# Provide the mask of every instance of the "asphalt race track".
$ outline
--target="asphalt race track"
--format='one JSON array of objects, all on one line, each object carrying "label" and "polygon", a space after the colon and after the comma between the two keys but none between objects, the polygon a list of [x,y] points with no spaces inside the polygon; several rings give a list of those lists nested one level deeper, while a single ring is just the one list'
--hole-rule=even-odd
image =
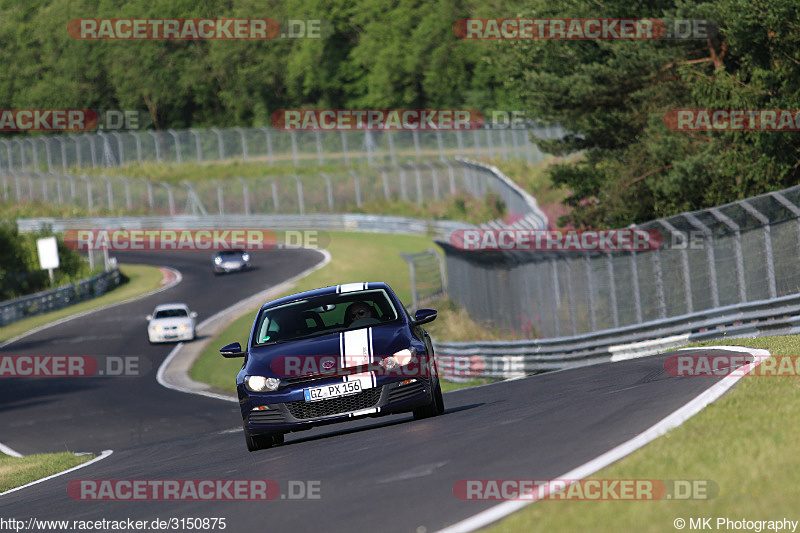
[{"label": "asphalt race track", "polygon": [[[183,283],[160,294],[73,320],[25,338],[0,350],[3,355],[146,355],[154,367],[141,378],[5,378],[0,385],[0,441],[25,455],[42,452],[115,450],[108,459],[0,498],[0,518],[91,520],[225,518],[227,531],[420,531],[434,531],[493,506],[496,502],[463,502],[453,495],[453,485],[461,479],[553,479],[642,432],[716,382],[717,378],[673,378],[664,373],[664,355],[547,374],[445,394],[446,414],[417,422],[409,415],[357,421],[287,435],[286,444],[249,454],[241,432],[241,418],[237,404],[168,390],[156,383],[155,371],[173,346],[147,344],[144,316],[159,302],[184,301],[204,319],[223,308],[316,264],[322,257],[308,250],[278,250],[254,255],[255,272],[213,277],[207,253],[118,254],[120,261],[172,266],[183,273]],[[80,479],[201,479],[224,480],[263,479],[276,480],[283,496],[271,501],[75,501],[67,493],[68,482]],[[300,495],[299,486],[314,490],[316,498],[291,499]]]}]

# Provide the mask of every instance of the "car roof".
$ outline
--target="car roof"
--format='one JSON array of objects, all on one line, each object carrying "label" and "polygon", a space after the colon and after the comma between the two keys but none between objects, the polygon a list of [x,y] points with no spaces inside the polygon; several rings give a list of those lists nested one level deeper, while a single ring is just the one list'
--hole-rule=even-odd
[{"label": "car roof", "polygon": [[174,309],[179,308],[189,310],[188,306],[184,303],[167,303],[165,304],[161,304],[156,306],[154,310],[155,312],[168,309]]},{"label": "car roof", "polygon": [[362,282],[360,283],[350,283],[346,284],[329,286],[302,292],[291,295],[265,303],[261,308],[262,310],[270,307],[298,300],[333,294],[365,291],[369,290],[384,289],[391,294],[395,294],[386,282]]}]

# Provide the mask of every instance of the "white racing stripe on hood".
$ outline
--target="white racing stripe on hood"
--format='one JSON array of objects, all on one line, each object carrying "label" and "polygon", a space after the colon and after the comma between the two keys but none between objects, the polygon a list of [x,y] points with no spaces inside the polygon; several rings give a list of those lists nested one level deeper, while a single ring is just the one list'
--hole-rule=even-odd
[{"label": "white racing stripe on hood", "polygon": [[367,289],[367,283],[351,283],[347,284],[342,284],[337,287],[337,293],[343,293],[359,291]]},{"label": "white racing stripe on hood", "polygon": [[[362,328],[357,330],[347,331],[340,333],[340,365],[343,367],[373,363],[372,328]],[[360,381],[362,391],[376,386],[376,378],[374,372],[364,372],[347,376],[343,376],[343,381]],[[357,414],[365,414],[379,411],[378,407],[369,409],[350,414],[351,417]]]}]

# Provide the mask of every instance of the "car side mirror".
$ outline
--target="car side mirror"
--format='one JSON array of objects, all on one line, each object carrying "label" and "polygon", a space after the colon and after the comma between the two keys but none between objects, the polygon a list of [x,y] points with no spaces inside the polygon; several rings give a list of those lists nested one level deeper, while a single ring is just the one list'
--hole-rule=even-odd
[{"label": "car side mirror", "polygon": [[153,316],[152,315],[148,315],[147,314],[146,319],[148,322],[152,320],[153,318]]},{"label": "car side mirror", "polygon": [[241,346],[239,342],[235,342],[226,345],[219,350],[221,355],[226,358],[231,358],[244,357],[245,354],[242,350]]},{"label": "car side mirror", "polygon": [[193,311],[191,312],[190,313],[190,317],[193,318],[197,318],[198,314],[198,313]]},{"label": "car side mirror", "polygon": [[431,322],[437,318],[437,311],[433,309],[420,309],[415,312],[413,324],[415,326]]}]

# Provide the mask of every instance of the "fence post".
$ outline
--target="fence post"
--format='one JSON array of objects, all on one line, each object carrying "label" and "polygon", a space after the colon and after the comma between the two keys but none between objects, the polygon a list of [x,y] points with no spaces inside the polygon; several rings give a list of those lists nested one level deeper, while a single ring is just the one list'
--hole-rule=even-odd
[{"label": "fence post", "polygon": [[548,261],[550,265],[550,270],[554,300],[554,307],[553,311],[555,336],[561,336],[560,319],[560,306],[561,302],[560,298],[559,283],[557,260],[551,257]]},{"label": "fence post", "polygon": [[443,144],[442,134],[440,130],[437,130],[435,133],[437,141],[437,145],[439,154],[439,157],[440,161],[445,161],[445,158]]},{"label": "fence post", "polygon": [[656,249],[652,251],[655,290],[656,294],[656,299],[658,307],[658,316],[661,320],[667,317],[666,309],[666,305],[663,281],[663,276],[660,258],[660,249]]},{"label": "fence post", "polygon": [[141,165],[143,161],[142,147],[141,138],[137,132],[131,131],[131,135],[133,135],[136,141],[137,157],[137,162]]},{"label": "fence post", "polygon": [[7,164],[8,170],[14,170],[12,154],[10,145],[9,141],[5,140],[0,140],[0,143],[4,144],[6,148],[7,154]]},{"label": "fence post", "polygon": [[223,193],[222,186],[219,180],[213,180],[216,185],[217,197],[218,208],[218,212],[220,216],[224,215],[224,198]]},{"label": "fence post", "polygon": [[87,194],[87,208],[90,215],[93,208],[93,196],[91,187],[91,183],[86,175],[79,176],[84,180],[86,184]]},{"label": "fence post", "polygon": [[386,169],[382,167],[380,170],[385,200],[390,201],[390,189]]},{"label": "fence post", "polygon": [[101,178],[106,182],[107,200],[109,210],[113,210],[113,192],[111,182],[109,177],[105,175],[101,175]]},{"label": "fence post", "polygon": [[412,163],[413,168],[415,173],[415,180],[417,196],[417,204],[422,206],[423,200],[423,194],[421,176],[419,165],[420,164]]},{"label": "fence post", "polygon": [[564,260],[566,268],[568,306],[570,319],[571,331],[573,336],[577,336],[577,319],[574,298],[574,284],[572,264],[572,259],[568,258]]},{"label": "fence post", "polygon": [[447,167],[448,171],[448,178],[450,193],[451,196],[455,196],[457,194],[457,190],[455,180],[455,175],[453,167],[449,160],[445,159],[444,162]]},{"label": "fence post", "polygon": [[264,132],[264,136],[266,137],[267,141],[267,159],[269,162],[269,166],[273,166],[275,163],[275,157],[272,152],[272,136],[270,133],[269,128],[262,126],[260,130]]},{"label": "fence post", "polygon": [[734,230],[734,241],[736,261],[737,282],[739,294],[739,302],[747,302],[745,279],[744,276],[744,266],[740,227],[724,214],[717,208],[711,208],[710,211],[712,215],[731,229]]},{"label": "fence post", "polygon": [[117,141],[118,148],[119,154],[119,162],[120,166],[125,165],[124,145],[121,134],[117,132],[111,132]]},{"label": "fence post", "polygon": [[593,286],[594,288],[594,282],[591,267],[591,258],[587,255],[583,255],[584,265],[586,277],[586,281],[590,320],[590,331],[597,331],[595,304]]},{"label": "fence post", "polygon": [[691,225],[701,230],[705,236],[705,246],[709,268],[709,282],[712,300],[712,308],[719,307],[719,295],[716,272],[714,253],[713,235],[710,229],[705,225],[694,215],[688,213],[683,216],[689,221]]},{"label": "fence post", "polygon": [[161,161],[161,156],[160,145],[157,133],[153,132],[152,130],[148,130],[147,133],[153,138],[156,155],[157,162],[160,163]]},{"label": "fence post", "polygon": [[316,130],[314,131],[315,137],[315,141],[317,150],[318,162],[320,167],[324,166],[324,158],[322,144],[321,135],[320,131]]},{"label": "fence post", "polygon": [[225,158],[224,143],[221,132],[218,128],[211,128],[210,130],[216,134],[218,143],[218,149],[219,161],[224,161]]},{"label": "fence post", "polygon": [[[682,276],[683,280],[685,303],[686,301],[686,313],[693,313],[693,304],[690,272],[689,268],[688,253],[685,247],[680,249],[681,257]],[[678,233],[678,229],[666,220],[661,219],[657,221],[660,224],[670,232],[676,234]]]},{"label": "fence post", "polygon": [[278,214],[280,204],[278,194],[278,190],[276,180],[271,180],[271,188],[273,203],[274,212]]},{"label": "fence post", "polygon": [[160,183],[166,188],[168,196],[168,202],[169,214],[174,217],[175,214],[175,210],[174,197],[172,189],[169,184],[165,182]]},{"label": "fence post", "polygon": [[334,199],[332,185],[330,177],[325,173],[320,173],[326,183],[326,189],[327,203],[329,212],[334,212]]},{"label": "fence post", "polygon": [[130,180],[124,177],[119,176],[119,179],[123,181],[126,200],[126,210],[132,210],[132,202],[130,186]]},{"label": "fence post", "polygon": [[635,316],[636,323],[639,324],[643,322],[641,299],[638,270],[636,255],[636,252],[631,251],[629,256],[630,258],[631,271],[632,289],[634,300]]},{"label": "fence post", "polygon": [[353,179],[355,198],[357,207],[361,208],[363,203],[362,198],[360,184],[360,179],[358,175],[354,170],[350,170],[350,174],[352,175]]},{"label": "fence post", "polygon": [[21,159],[21,167],[23,172],[27,170],[27,166],[25,156],[24,146],[21,140],[17,139],[14,139],[13,142],[17,144],[19,148]]},{"label": "fence post", "polygon": [[178,164],[182,163],[182,159],[181,148],[179,138],[177,132],[173,129],[167,129],[168,133],[173,137],[176,153],[176,161]]},{"label": "fence post", "polygon": [[392,165],[397,166],[397,158],[395,149],[393,136],[394,134],[392,130],[386,130],[386,134],[388,142],[390,155],[390,160]]},{"label": "fence post", "polygon": [[235,127],[234,130],[236,130],[240,135],[242,146],[242,152],[243,162],[248,163],[248,151],[245,134],[244,130],[240,127]]},{"label": "fence post", "polygon": [[771,234],[771,226],[767,217],[760,212],[746,200],[742,200],[741,204],[743,208],[756,218],[759,222],[763,224],[764,234],[765,262],[766,261],[769,298],[775,298],[777,294],[773,254]]},{"label": "fence post", "polygon": [[293,161],[295,168],[299,168],[298,150],[297,143],[297,134],[295,130],[290,131],[291,147],[292,151]]},{"label": "fence post", "polygon": [[65,139],[60,136],[56,136],[55,139],[59,142],[61,154],[62,164],[62,169],[67,172],[68,167],[67,160],[66,143]]},{"label": "fence post", "polygon": [[426,162],[427,166],[431,169],[432,174],[433,188],[434,198],[436,201],[440,200],[440,193],[438,177],[435,165],[431,162]]},{"label": "fence post", "polygon": [[244,210],[244,214],[248,216],[250,215],[250,210],[249,199],[248,186],[246,180],[240,177],[238,179],[242,185],[243,205]]},{"label": "fence post", "polygon": [[349,160],[347,142],[346,135],[346,131],[342,130],[340,134],[342,146],[343,159],[345,166],[349,166]]},{"label": "fence post", "polygon": [[612,319],[614,328],[619,328],[619,318],[616,294],[616,288],[614,274],[613,258],[611,253],[605,253],[609,283],[609,300],[612,313]]},{"label": "fence post", "polygon": [[304,202],[303,189],[301,181],[297,175],[293,174],[292,176],[296,182],[298,203],[299,213],[301,215],[305,214],[305,207]]}]

